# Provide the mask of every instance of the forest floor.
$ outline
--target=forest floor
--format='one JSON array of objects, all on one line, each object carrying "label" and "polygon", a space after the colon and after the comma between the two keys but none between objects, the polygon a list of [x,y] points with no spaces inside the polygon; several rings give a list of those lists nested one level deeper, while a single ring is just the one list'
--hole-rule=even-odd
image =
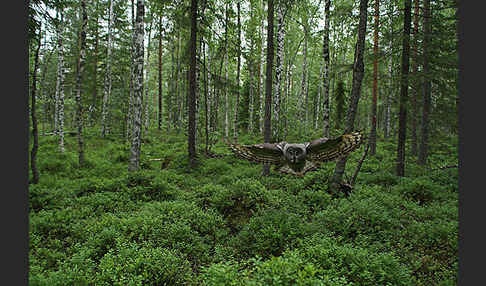
[{"label": "forest floor", "polygon": [[[55,136],[40,136],[38,156],[40,183],[29,187],[29,285],[457,285],[458,257],[458,168],[437,169],[441,166],[457,165],[457,136],[431,143],[430,163],[425,168],[415,164],[416,158],[407,155],[406,177],[395,177],[396,144],[379,140],[376,157],[366,157],[351,194],[334,196],[327,192],[327,181],[334,169],[335,162],[325,164],[317,171],[308,173],[302,178],[272,172],[266,177],[261,176],[262,166],[229,156],[210,158],[199,155],[199,167],[188,172],[186,138],[182,135],[163,135],[154,131],[144,139],[141,156],[141,171],[128,174],[129,143],[122,144],[119,138],[102,138],[89,129],[84,140],[88,166],[77,168],[76,137],[66,136],[66,153],[59,153]],[[346,172],[351,177],[365,148],[361,147],[349,156]],[[230,154],[230,149],[218,141],[211,150],[218,154]],[[241,136],[239,142],[256,144],[256,137]]]}]

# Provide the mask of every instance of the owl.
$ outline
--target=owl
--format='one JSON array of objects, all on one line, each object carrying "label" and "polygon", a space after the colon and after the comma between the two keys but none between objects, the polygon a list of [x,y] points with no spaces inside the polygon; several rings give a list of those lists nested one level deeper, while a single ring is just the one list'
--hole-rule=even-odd
[{"label": "owl", "polygon": [[275,165],[275,169],[282,173],[291,174],[299,176],[303,176],[306,172],[315,170],[319,167],[321,163],[338,159],[346,156],[351,152],[358,148],[364,141],[364,134],[358,131],[348,134],[344,134],[333,139],[323,138],[319,138],[309,142],[301,143],[289,143],[285,142],[275,143],[268,143],[249,145],[241,145],[233,143],[229,143],[229,147],[237,157],[258,163],[265,163]]}]

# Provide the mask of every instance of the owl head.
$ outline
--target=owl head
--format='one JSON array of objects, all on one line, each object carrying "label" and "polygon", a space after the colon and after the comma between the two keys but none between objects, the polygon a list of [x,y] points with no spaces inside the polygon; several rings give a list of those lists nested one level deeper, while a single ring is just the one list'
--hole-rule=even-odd
[{"label": "owl head", "polygon": [[286,158],[289,162],[293,164],[297,164],[305,161],[306,159],[307,153],[306,148],[310,144],[306,143],[304,144],[286,144],[283,149],[283,153]]}]

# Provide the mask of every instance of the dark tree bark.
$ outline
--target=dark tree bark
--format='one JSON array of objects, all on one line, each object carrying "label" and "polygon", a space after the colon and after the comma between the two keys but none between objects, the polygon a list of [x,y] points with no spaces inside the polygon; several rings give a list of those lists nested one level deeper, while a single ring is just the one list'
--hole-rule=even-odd
[{"label": "dark tree bark", "polygon": [[41,44],[41,31],[39,27],[39,33],[38,38],[37,45],[34,56],[34,67],[32,73],[32,78],[31,101],[31,109],[32,129],[33,145],[31,151],[31,161],[32,181],[30,181],[34,184],[38,184],[39,180],[39,174],[36,163],[36,159],[38,148],[38,126],[36,114],[36,101],[37,79],[37,73],[39,57],[39,52]]},{"label": "dark tree bark", "polygon": [[369,141],[370,149],[370,155],[373,156],[376,154],[377,127],[376,124],[377,103],[378,81],[378,41],[379,19],[379,0],[375,0],[375,4],[374,27],[374,50],[373,73],[373,87],[372,91],[373,95],[372,102],[371,118],[371,122],[370,143]]},{"label": "dark tree bark", "polygon": [[159,40],[158,61],[158,129],[161,130],[162,122],[162,15],[160,15],[159,18]]},{"label": "dark tree bark", "polygon": [[[272,75],[274,52],[274,36],[273,34],[274,30],[273,26],[274,18],[274,5],[273,0],[268,0],[267,23],[268,21],[267,32],[267,53],[266,64],[265,99],[265,107],[264,130],[264,143],[270,143],[271,137],[271,116],[272,94],[272,82],[273,78]],[[270,167],[267,163],[265,166],[264,164],[262,175],[267,176],[269,173]]]},{"label": "dark tree bark", "polygon": [[410,49],[411,12],[411,0],[405,0],[404,17],[404,32],[402,45],[401,74],[400,102],[399,113],[399,132],[398,137],[397,160],[396,171],[398,176],[405,176],[405,153],[407,108],[408,93],[409,77],[408,79],[409,71]]},{"label": "dark tree bark", "polygon": [[[358,37],[354,56],[355,60],[353,67],[351,96],[347,113],[346,128],[345,133],[349,133],[353,131],[356,114],[361,92],[362,81],[364,74],[364,64],[363,57],[367,23],[367,12],[368,0],[360,0],[360,9],[358,31]],[[345,169],[347,158],[346,156],[337,162],[333,175],[330,182],[329,191],[336,193],[339,189]]]},{"label": "dark tree bark", "polygon": [[422,111],[421,134],[421,140],[419,148],[418,161],[419,165],[425,165],[427,161],[428,151],[429,125],[429,115],[431,107],[431,86],[429,61],[430,53],[429,47],[431,40],[430,12],[430,0],[424,0],[424,29],[423,52],[423,71],[424,75],[423,90],[423,107]]},{"label": "dark tree bark", "polygon": [[137,8],[135,24],[135,32],[134,58],[133,75],[132,77],[134,81],[133,104],[133,109],[131,141],[131,146],[128,170],[131,171],[135,171],[139,170],[141,142],[141,132],[142,124],[141,119],[143,91],[143,77],[144,55],[144,0],[137,0]]},{"label": "dark tree bark", "polygon": [[330,129],[330,124],[329,120],[330,114],[330,100],[329,91],[330,87],[329,68],[330,67],[329,60],[330,59],[329,54],[329,33],[330,11],[330,0],[325,0],[325,20],[323,48],[324,66],[323,92],[323,137],[329,137]]},{"label": "dark tree bark", "polygon": [[196,150],[195,146],[196,134],[196,69],[196,50],[197,28],[197,0],[191,0],[191,26],[190,59],[189,82],[190,86],[188,96],[188,143],[189,163],[191,168],[195,167],[196,163]]},{"label": "dark tree bark", "polygon": [[83,77],[84,72],[85,60],[86,36],[86,30],[88,18],[87,19],[86,4],[86,0],[81,0],[82,22],[80,33],[80,49],[77,63],[76,82],[76,93],[75,97],[76,103],[77,109],[76,107],[75,119],[77,128],[78,150],[78,162],[80,167],[83,167],[85,163],[84,150],[84,143],[82,131],[83,127],[83,115],[81,93],[81,85]]},{"label": "dark tree bark", "polygon": [[414,88],[412,93],[411,102],[411,112],[410,116],[411,122],[411,155],[416,156],[417,154],[417,121],[418,107],[417,103],[418,95],[420,87],[418,72],[418,52],[417,54],[418,46],[418,27],[419,23],[418,19],[419,9],[419,0],[414,0],[414,38],[413,61],[413,68]]}]

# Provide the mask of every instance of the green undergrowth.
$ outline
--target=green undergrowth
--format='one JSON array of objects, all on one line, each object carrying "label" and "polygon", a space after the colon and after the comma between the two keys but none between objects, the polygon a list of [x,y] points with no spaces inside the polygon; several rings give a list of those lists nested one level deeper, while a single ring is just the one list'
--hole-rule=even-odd
[{"label": "green undergrowth", "polygon": [[[457,164],[457,137],[431,144],[432,152],[427,166],[416,165],[416,157],[407,156],[406,177],[394,176],[396,145],[382,140],[378,142],[377,154],[365,160],[350,195],[331,195],[326,189],[336,163],[328,163],[301,178],[281,174],[273,171],[266,177],[261,176],[262,166],[234,158],[223,142],[219,141],[210,150],[217,157],[207,157],[202,154],[205,146],[199,145],[198,168],[189,170],[186,139],[181,135],[164,135],[154,131],[144,138],[141,154],[141,170],[133,173],[127,171],[130,145],[121,139],[98,137],[94,134],[85,138],[87,164],[82,169],[78,167],[76,137],[66,137],[66,153],[60,154],[54,136],[40,136],[38,157],[40,183],[29,187],[29,285],[456,285],[458,264],[458,168],[439,169],[440,166]],[[349,156],[345,178],[351,178],[364,149],[360,148]],[[258,142],[259,138],[243,135],[238,141],[247,144]]]}]

